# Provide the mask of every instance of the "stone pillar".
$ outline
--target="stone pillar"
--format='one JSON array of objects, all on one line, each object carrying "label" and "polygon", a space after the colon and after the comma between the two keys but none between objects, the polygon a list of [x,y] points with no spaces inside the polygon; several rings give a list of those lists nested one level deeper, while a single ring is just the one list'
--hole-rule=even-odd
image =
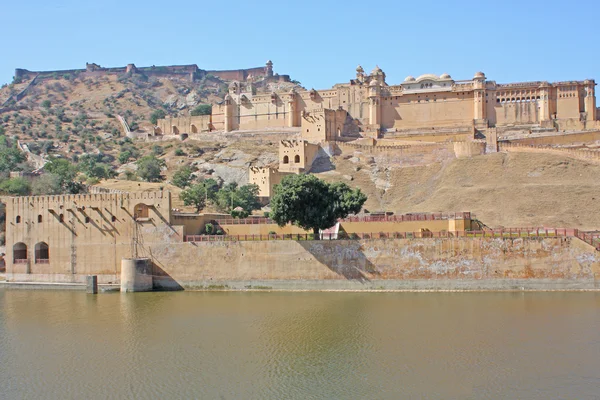
[{"label": "stone pillar", "polygon": [[476,89],[474,92],[474,120],[481,120],[485,119],[485,97],[484,90],[480,89]]},{"label": "stone pillar", "polygon": [[539,112],[539,116],[540,122],[547,121],[551,119],[550,110],[549,96],[550,92],[548,85],[544,85],[540,87]]},{"label": "stone pillar", "polygon": [[369,100],[369,125],[379,128],[380,120],[380,114],[379,97],[371,97]]},{"label": "stone pillar", "polygon": [[97,294],[98,292],[98,288],[97,275],[90,275],[86,276],[86,293],[91,294]]},{"label": "stone pillar", "polygon": [[296,96],[292,93],[288,102],[288,119],[287,123],[288,127],[293,127],[297,126],[296,120],[297,106]]},{"label": "stone pillar", "polygon": [[120,288],[121,292],[136,292],[151,291],[153,286],[152,268],[151,267],[150,260],[146,258],[123,258],[121,265],[121,286]]},{"label": "stone pillar", "polygon": [[231,97],[228,93],[225,98],[224,105],[224,130],[225,132],[229,132],[233,130],[233,115],[232,104],[233,102]]},{"label": "stone pillar", "polygon": [[585,91],[586,95],[584,99],[584,110],[586,113],[586,120],[591,121],[595,121],[597,117],[596,113],[597,113],[596,105],[595,92],[595,85],[596,85],[594,80],[586,80],[585,83],[586,84]]}]

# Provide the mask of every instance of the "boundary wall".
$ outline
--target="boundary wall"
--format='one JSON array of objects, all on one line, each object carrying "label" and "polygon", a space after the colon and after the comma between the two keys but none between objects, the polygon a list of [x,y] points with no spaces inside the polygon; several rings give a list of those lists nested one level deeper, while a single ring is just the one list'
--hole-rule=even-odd
[{"label": "boundary wall", "polygon": [[548,154],[552,154],[569,157],[585,161],[596,163],[600,163],[600,150],[577,149],[569,148],[554,148],[511,143],[499,142],[499,151],[508,152],[540,153]]}]

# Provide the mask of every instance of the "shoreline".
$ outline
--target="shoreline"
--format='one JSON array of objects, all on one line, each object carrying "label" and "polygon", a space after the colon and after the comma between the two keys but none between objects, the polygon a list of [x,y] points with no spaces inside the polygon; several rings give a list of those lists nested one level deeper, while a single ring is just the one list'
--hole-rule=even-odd
[{"label": "shoreline", "polygon": [[[224,281],[190,282],[184,283],[178,288],[167,286],[161,286],[158,281],[151,292],[183,291],[192,292],[316,292],[357,293],[361,292],[370,293],[447,293],[470,292],[600,292],[600,281],[589,279],[581,280],[569,279],[484,279],[482,280],[382,280],[370,281],[366,283],[334,280],[272,281]],[[34,282],[14,282],[0,281],[0,289],[31,290],[55,290],[86,291],[86,285],[82,283]],[[120,292],[120,284],[98,284],[99,293]]]}]

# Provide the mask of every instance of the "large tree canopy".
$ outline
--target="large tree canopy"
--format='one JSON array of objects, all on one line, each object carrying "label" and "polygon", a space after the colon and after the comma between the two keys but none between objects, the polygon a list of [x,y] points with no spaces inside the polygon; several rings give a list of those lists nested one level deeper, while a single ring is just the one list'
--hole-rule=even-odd
[{"label": "large tree canopy", "polygon": [[291,223],[307,230],[312,230],[318,239],[318,231],[332,227],[339,218],[344,218],[352,213],[359,213],[367,198],[359,189],[352,189],[342,182],[338,182],[329,184],[312,175],[287,175],[280,184],[275,186],[274,194],[271,200],[271,210],[270,217],[280,226]]}]

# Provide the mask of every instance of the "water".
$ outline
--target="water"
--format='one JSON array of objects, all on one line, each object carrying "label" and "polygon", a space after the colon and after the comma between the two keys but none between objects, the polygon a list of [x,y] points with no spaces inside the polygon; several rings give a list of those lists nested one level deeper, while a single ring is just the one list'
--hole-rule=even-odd
[{"label": "water", "polygon": [[47,398],[133,398],[270,399],[394,399],[403,398],[454,399],[508,398],[517,399],[600,398],[600,293],[281,293],[197,292],[88,295],[78,292],[0,290],[0,399]]}]

